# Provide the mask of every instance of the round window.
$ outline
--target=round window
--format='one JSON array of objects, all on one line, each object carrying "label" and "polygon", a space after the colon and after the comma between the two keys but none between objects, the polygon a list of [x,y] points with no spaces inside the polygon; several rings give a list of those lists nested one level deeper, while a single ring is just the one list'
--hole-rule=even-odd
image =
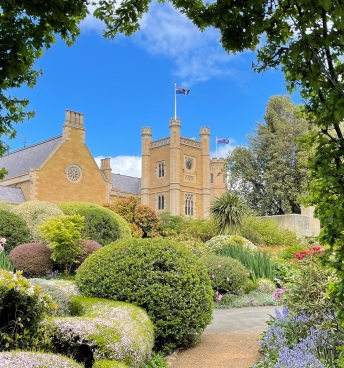
[{"label": "round window", "polygon": [[82,178],[82,170],[80,166],[75,164],[72,164],[68,166],[66,171],[66,175],[69,181],[73,182],[74,183],[79,182]]}]

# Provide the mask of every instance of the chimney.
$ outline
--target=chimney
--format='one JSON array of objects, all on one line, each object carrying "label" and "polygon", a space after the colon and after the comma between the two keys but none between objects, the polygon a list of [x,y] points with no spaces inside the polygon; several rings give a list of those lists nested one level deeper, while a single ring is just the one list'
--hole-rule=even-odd
[{"label": "chimney", "polygon": [[68,141],[73,139],[77,139],[77,140],[82,142],[83,144],[85,141],[85,137],[84,118],[84,114],[83,114],[69,110],[66,110],[65,121],[64,125],[63,126],[63,134],[64,138]]},{"label": "chimney", "polygon": [[103,158],[105,159],[101,159],[101,165],[100,169],[102,173],[103,172],[106,178],[111,182],[112,182],[112,170],[110,164],[110,158]]}]

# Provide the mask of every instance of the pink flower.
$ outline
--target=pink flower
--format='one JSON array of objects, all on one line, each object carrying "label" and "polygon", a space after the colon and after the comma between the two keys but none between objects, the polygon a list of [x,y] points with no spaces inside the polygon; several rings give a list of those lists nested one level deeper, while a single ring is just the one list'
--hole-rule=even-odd
[{"label": "pink flower", "polygon": [[218,266],[218,269],[222,268],[221,267],[220,263]]},{"label": "pink flower", "polygon": [[231,280],[227,277],[226,281],[227,279],[227,283],[228,282]]},{"label": "pink flower", "polygon": [[215,277],[214,273],[213,275],[212,273],[211,278],[214,279]]},{"label": "pink flower", "polygon": [[217,298],[217,300],[221,300],[223,296],[220,294],[219,294]]},{"label": "pink flower", "polygon": [[233,261],[236,262],[238,261],[234,259]]},{"label": "pink flower", "polygon": [[248,302],[252,303],[254,300],[254,298],[253,297],[249,297],[248,300]]},{"label": "pink flower", "polygon": [[0,252],[4,250],[4,248],[1,244],[0,247]]},{"label": "pink flower", "polygon": [[217,295],[220,293],[217,291],[214,293]]},{"label": "pink flower", "polygon": [[1,238],[0,240],[0,244],[1,243],[5,244],[6,243],[6,239],[5,238]]}]

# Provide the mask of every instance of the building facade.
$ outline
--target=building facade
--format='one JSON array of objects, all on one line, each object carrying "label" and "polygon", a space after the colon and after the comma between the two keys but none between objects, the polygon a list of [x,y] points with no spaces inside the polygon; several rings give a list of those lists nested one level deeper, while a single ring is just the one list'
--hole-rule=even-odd
[{"label": "building facade", "polygon": [[142,178],[111,173],[110,158],[103,158],[99,169],[85,142],[84,115],[67,109],[62,135],[10,153],[0,158],[0,167],[4,167],[9,172],[0,183],[0,200],[12,203],[19,203],[30,200],[38,200],[56,203],[67,201],[84,201],[100,204],[113,201],[118,198],[133,196],[141,199],[141,203],[149,205],[158,212],[163,211],[200,218],[207,218],[211,200],[225,190],[224,159],[210,159],[210,149],[209,145],[210,131],[208,127],[200,129],[200,140],[184,138],[180,134],[180,119],[170,119],[170,137],[152,141],[152,128],[142,128]]}]

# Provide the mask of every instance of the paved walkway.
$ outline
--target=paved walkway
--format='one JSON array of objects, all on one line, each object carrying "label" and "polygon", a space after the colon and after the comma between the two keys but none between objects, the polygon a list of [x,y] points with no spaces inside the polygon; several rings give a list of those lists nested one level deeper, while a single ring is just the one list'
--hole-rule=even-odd
[{"label": "paved walkway", "polygon": [[259,347],[258,340],[263,332],[267,327],[266,323],[269,319],[269,315],[275,315],[275,307],[249,307],[250,308],[215,309],[213,313],[213,321],[206,329],[202,336],[202,342],[198,345],[179,354],[174,354],[168,358],[169,368],[249,368],[258,361],[261,357],[258,351]]}]

